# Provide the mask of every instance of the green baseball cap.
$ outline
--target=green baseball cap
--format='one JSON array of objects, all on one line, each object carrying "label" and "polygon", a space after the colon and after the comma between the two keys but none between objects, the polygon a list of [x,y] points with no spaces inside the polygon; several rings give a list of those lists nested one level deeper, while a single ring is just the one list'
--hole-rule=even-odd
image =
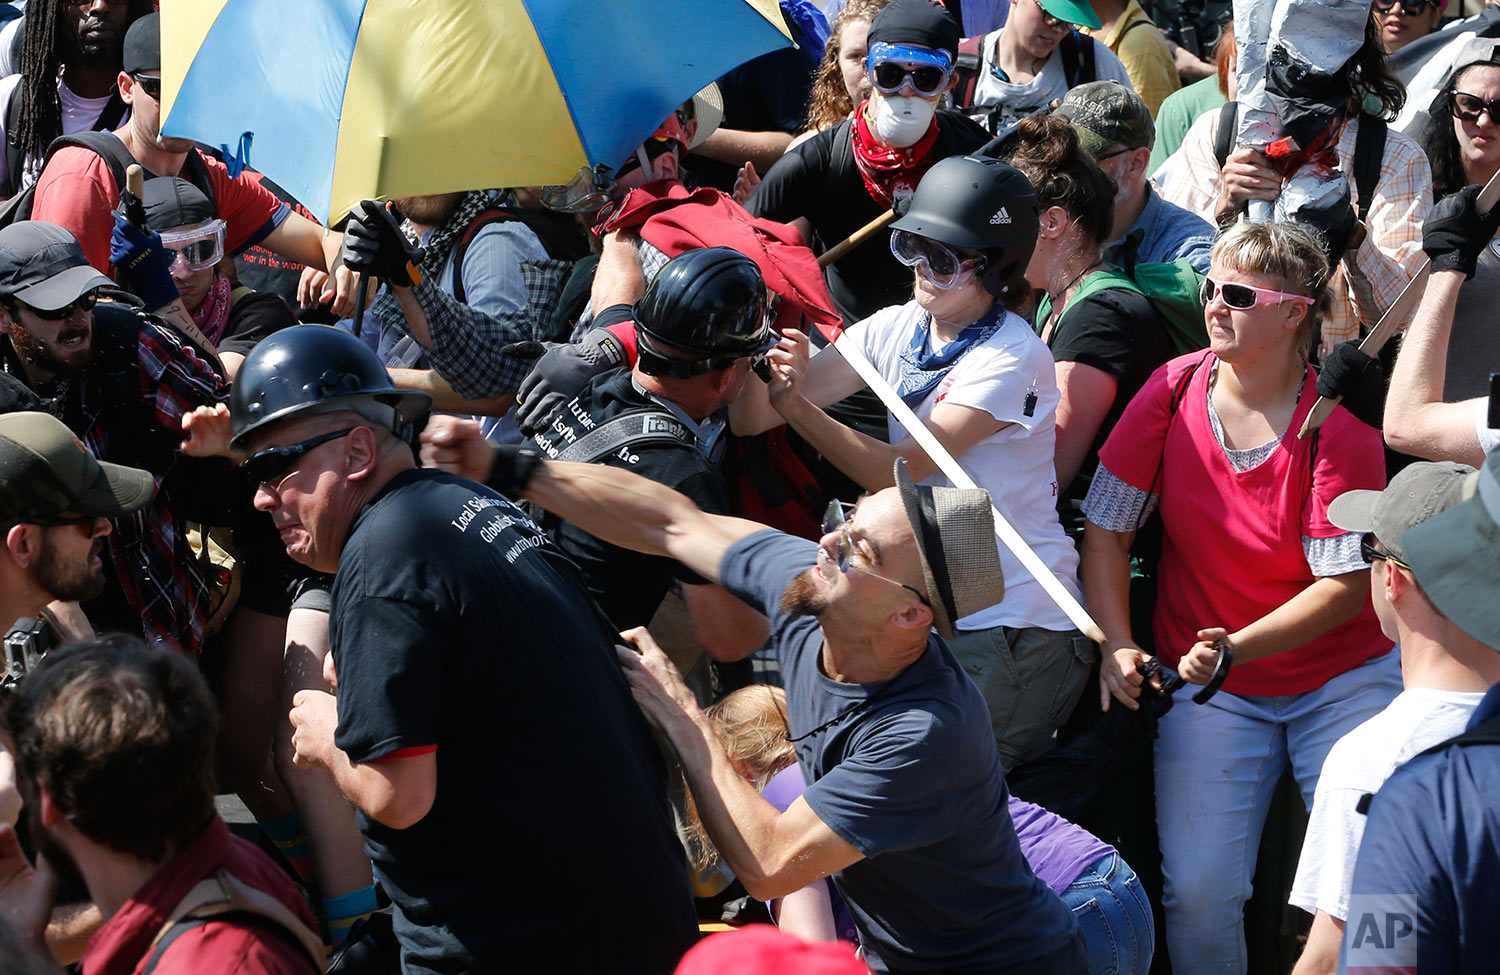
[{"label": "green baseball cap", "polygon": [[1079,85],[1068,91],[1055,113],[1072,123],[1085,150],[1096,158],[1117,144],[1130,149],[1153,147],[1155,135],[1154,121],[1146,104],[1133,89],[1114,80],[1104,80]]},{"label": "green baseball cap", "polygon": [[1049,14],[1061,21],[1076,26],[1096,30],[1103,24],[1087,0],[1038,0],[1042,8]]},{"label": "green baseball cap", "polygon": [[0,416],[0,526],[33,521],[44,522],[65,513],[87,516],[113,517],[134,512],[151,500],[154,490],[153,476],[145,470],[97,461],[66,425],[49,414],[38,412],[21,412]]},{"label": "green baseball cap", "polygon": [[1495,597],[1495,582],[1500,573],[1500,452],[1493,452],[1479,470],[1463,477],[1459,503],[1403,532],[1400,545],[1416,579],[1434,607],[1470,636],[1500,652],[1500,600]]}]

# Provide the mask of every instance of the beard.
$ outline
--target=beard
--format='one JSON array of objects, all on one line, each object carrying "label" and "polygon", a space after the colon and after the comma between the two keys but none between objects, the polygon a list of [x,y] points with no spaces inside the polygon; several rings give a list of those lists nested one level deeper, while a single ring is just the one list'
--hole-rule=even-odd
[{"label": "beard", "polygon": [[[106,584],[102,566],[95,568],[92,563],[92,557],[101,553],[104,541],[102,537],[94,540],[89,552],[89,558],[81,564],[67,564],[60,558],[58,547],[49,543],[43,545],[32,572],[35,582],[56,600],[67,601],[85,601],[98,597],[103,591]],[[64,530],[77,531],[75,527],[69,526]]]},{"label": "beard", "polygon": [[41,340],[17,321],[13,319],[7,328],[7,333],[16,352],[25,361],[47,372],[60,376],[73,376],[83,373],[92,362],[93,348],[91,342],[76,355],[64,359],[57,354],[55,346],[66,340],[81,336],[91,338],[91,325],[81,328],[71,328],[59,333],[53,343],[47,343]]},{"label": "beard", "polygon": [[429,227],[440,227],[453,217],[461,205],[466,192],[453,193],[405,198],[395,201],[398,210],[414,223]]},{"label": "beard", "polygon": [[73,52],[84,60],[92,61],[118,62],[122,59],[125,27],[121,20],[88,16],[78,23],[76,31],[67,34],[71,39]]},{"label": "beard", "polygon": [[818,590],[815,577],[818,571],[815,566],[794,578],[783,591],[780,604],[782,612],[792,617],[803,616],[819,617],[828,607],[827,596]]},{"label": "beard", "polygon": [[27,805],[26,818],[28,822],[27,833],[39,859],[44,856],[53,869],[59,881],[59,903],[71,903],[86,899],[89,895],[87,884],[75,859],[40,823],[39,803]]}]

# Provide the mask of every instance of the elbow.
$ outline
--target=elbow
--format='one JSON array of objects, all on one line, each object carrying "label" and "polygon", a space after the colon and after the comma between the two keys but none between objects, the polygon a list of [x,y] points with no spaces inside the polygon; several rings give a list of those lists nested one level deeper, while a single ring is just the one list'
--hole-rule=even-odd
[{"label": "elbow", "polygon": [[370,817],[382,825],[392,829],[402,830],[412,827],[423,819],[431,810],[433,803],[433,796],[422,797],[411,793],[390,795],[385,801],[365,810]]}]

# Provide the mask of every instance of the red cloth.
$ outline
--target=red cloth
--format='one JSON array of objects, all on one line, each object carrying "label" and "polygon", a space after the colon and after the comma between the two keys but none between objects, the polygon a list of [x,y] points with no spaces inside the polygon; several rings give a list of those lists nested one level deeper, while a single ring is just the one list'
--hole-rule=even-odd
[{"label": "red cloth", "polygon": [[[1196,642],[1198,629],[1222,625],[1232,633],[1288,601],[1314,581],[1302,548],[1301,537],[1328,538],[1343,533],[1327,520],[1327,506],[1339,495],[1351,489],[1382,489],[1386,483],[1381,434],[1338,407],[1318,432],[1315,459],[1312,438],[1298,441],[1296,434],[1317,396],[1311,367],[1286,435],[1271,457],[1250,471],[1235,472],[1213,435],[1205,397],[1214,361],[1213,354],[1194,353],[1174,359],[1156,371],[1131,401],[1101,451],[1100,464],[1125,482],[1148,492],[1156,484],[1165,531],[1154,622],[1157,652],[1171,666]],[[1223,690],[1249,696],[1289,695],[1308,691],[1390,649],[1367,597],[1358,615],[1301,647],[1233,667]],[[1174,386],[1186,369],[1199,361],[1174,418],[1169,410]]]},{"label": "red cloth", "polygon": [[908,197],[914,193],[922,177],[937,160],[932,154],[939,132],[937,118],[933,118],[926,133],[913,145],[903,148],[892,147],[881,142],[870,132],[865,115],[866,101],[854,115],[852,145],[855,162],[871,198],[882,207],[890,208],[896,199]]},{"label": "red cloth", "polygon": [[[50,158],[37,183],[31,219],[53,222],[66,228],[76,236],[90,265],[113,277],[109,256],[113,222],[112,213],[119,201],[119,190],[105,160],[90,149],[75,146],[63,148]],[[277,197],[258,183],[243,176],[232,180],[224,164],[200,152],[214,188],[219,216],[226,221],[225,251],[232,254],[263,239],[274,227],[271,222],[284,205]]]},{"label": "red cloth", "polygon": [[[129,975],[142,972],[150,955],[149,946],[172,911],[194,885],[225,867],[235,878],[274,896],[316,932],[316,922],[300,891],[283,870],[253,844],[232,835],[217,814],[207,827],[161,868],[92,937],[80,963],[83,975]],[[269,934],[270,925],[258,922],[212,921],[180,935],[154,968],[157,975],[306,975],[316,970],[301,948],[289,939]]]},{"label": "red cloth", "polygon": [[712,246],[728,246],[755,260],[770,291],[795,307],[832,340],[842,328],[817,260],[794,226],[754,217],[728,195],[714,188],[689,189],[678,180],[658,180],[631,191],[602,215],[596,232],[601,235],[618,229],[637,227],[643,239],[672,257],[693,249]]},{"label": "red cloth", "polygon": [[716,933],[700,942],[685,954],[675,971],[675,975],[868,975],[869,970],[856,956],[854,948],[844,941],[808,943],[769,925],[750,925],[738,930]]}]

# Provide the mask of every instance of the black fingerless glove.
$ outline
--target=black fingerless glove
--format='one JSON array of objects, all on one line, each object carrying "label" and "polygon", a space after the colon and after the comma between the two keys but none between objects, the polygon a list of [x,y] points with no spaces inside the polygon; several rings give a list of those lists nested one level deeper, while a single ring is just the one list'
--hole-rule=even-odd
[{"label": "black fingerless glove", "polygon": [[1468,279],[1473,277],[1479,255],[1494,236],[1500,224],[1500,206],[1483,215],[1476,211],[1479,186],[1470,185],[1436,203],[1429,211],[1423,225],[1423,247],[1430,259],[1432,271],[1457,270],[1463,272]]}]

